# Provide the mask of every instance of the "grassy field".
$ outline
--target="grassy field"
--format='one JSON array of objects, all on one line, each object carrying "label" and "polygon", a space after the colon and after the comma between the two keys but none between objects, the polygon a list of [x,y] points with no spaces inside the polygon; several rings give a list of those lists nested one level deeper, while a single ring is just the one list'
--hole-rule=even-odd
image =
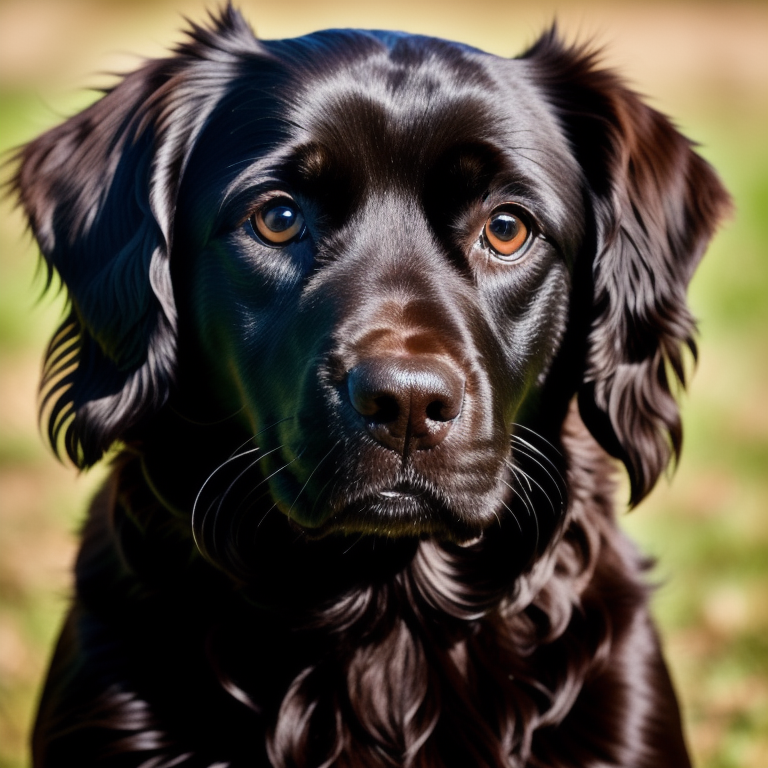
[{"label": "grassy field", "polygon": [[[765,3],[542,3],[535,8],[478,0],[462,3],[365,3],[295,0],[289,11],[249,2],[239,3],[263,37],[290,36],[328,25],[397,28],[455,38],[507,56],[516,53],[558,14],[562,30],[571,38],[595,37],[607,46],[606,59],[620,66],[631,82],[702,146],[700,151],[720,171],[736,202],[735,217],[723,227],[693,281],[690,300],[700,321],[700,363],[683,407],[687,435],[682,463],[671,483],[663,483],[642,507],[625,518],[626,526],[648,552],[659,558],[655,607],[684,707],[689,742],[701,768],[766,768],[768,762],[768,202],[768,7]],[[24,234],[22,217],[5,201],[0,210],[0,768],[18,768],[28,763],[26,743],[37,692],[68,594],[75,533],[86,500],[99,478],[98,469],[82,477],[57,463],[43,445],[36,427],[36,388],[42,350],[61,310],[62,296],[43,296],[35,249]],[[97,2],[89,0],[0,0],[0,151],[24,142],[93,98],[82,87],[105,81],[91,73],[126,69],[134,61],[124,51],[153,56],[178,39],[179,13],[201,19],[204,2]]]}]

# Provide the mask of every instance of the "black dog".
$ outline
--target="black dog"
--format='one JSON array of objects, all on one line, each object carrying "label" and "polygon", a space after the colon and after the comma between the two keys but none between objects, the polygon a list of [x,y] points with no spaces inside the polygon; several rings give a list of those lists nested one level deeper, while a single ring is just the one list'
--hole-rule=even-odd
[{"label": "black dog", "polygon": [[518,60],[504,60],[454,43],[394,33],[333,31],[285,41],[259,42],[231,8],[209,29],[197,28],[171,58],[148,62],[91,107],[22,149],[15,184],[45,258],[69,291],[71,310],[49,346],[41,389],[50,441],[83,468],[119,442],[111,480],[93,503],[76,569],[76,594],[43,694],[34,739],[36,766],[509,767],[688,766],[678,708],[648,611],[647,565],[617,529],[612,513],[612,454],[626,465],[636,505],[680,449],[681,431],[673,390],[684,378],[684,348],[695,351],[685,286],[729,200],[713,172],[665,118],[643,104],[586,51],[564,47],[551,32]]}]

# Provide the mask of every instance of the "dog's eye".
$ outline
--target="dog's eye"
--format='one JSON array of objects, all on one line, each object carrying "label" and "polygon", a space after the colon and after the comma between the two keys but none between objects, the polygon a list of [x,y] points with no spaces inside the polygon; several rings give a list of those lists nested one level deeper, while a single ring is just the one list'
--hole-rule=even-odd
[{"label": "dog's eye", "polygon": [[513,261],[522,256],[530,240],[531,228],[524,220],[523,215],[516,209],[503,208],[493,212],[486,222],[483,231],[485,239],[490,247],[499,255],[505,258],[514,257]]},{"label": "dog's eye", "polygon": [[250,222],[255,232],[267,245],[284,245],[298,238],[303,234],[305,227],[304,217],[294,202],[286,198],[279,198],[269,201],[251,216]]}]

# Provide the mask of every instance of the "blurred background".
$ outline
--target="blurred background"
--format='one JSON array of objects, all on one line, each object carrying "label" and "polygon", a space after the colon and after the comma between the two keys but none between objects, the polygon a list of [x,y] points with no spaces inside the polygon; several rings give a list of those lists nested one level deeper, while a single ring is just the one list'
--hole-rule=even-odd
[{"label": "blurred background", "polygon": [[[647,552],[660,560],[654,576],[659,588],[653,603],[683,707],[689,742],[701,768],[767,768],[768,755],[768,2],[609,2],[540,0],[536,3],[493,0],[357,0],[292,0],[288,3],[241,0],[237,4],[262,38],[291,37],[324,27],[391,28],[460,40],[500,55],[516,55],[556,19],[567,40],[591,40],[604,49],[604,59],[701,146],[699,151],[719,170],[737,205],[733,218],[723,226],[693,281],[690,300],[700,323],[700,363],[683,405],[686,437],[683,459],[672,483],[662,482],[648,501],[622,521]],[[5,199],[0,206],[0,768],[18,768],[28,764],[27,740],[38,691],[69,594],[76,533],[85,505],[102,474],[98,469],[82,475],[54,460],[37,430],[36,389],[43,349],[62,311],[62,295],[43,294],[44,278],[19,212]],[[96,95],[87,89],[111,82],[107,73],[130,70],[145,56],[158,56],[179,39],[184,17],[202,21],[210,0],[0,0],[0,152],[21,144],[88,104]]]}]

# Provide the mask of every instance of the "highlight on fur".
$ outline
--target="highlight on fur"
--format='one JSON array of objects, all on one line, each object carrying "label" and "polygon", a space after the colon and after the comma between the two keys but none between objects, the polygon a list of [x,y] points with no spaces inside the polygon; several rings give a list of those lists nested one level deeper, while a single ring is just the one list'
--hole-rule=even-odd
[{"label": "highlight on fur", "polygon": [[[83,468],[117,447],[111,477],[91,507],[76,568],[75,596],[42,696],[34,738],[35,766],[509,767],[686,766],[688,761],[676,700],[648,609],[647,564],[615,525],[613,455],[627,467],[633,505],[643,500],[682,445],[675,385],[685,386],[684,350],[695,353],[694,322],[685,303],[686,286],[729,200],[716,175],[666,118],[646,105],[586,49],[565,46],[552,30],[518,59],[505,60],[455,43],[398,33],[335,30],[283,41],[259,41],[230,5],[206,27],[195,25],[170,57],[145,63],[85,110],[21,149],[14,184],[48,268],[67,288],[70,310],[47,349],[41,390],[49,440]],[[491,221],[527,234],[518,256],[495,252],[487,233]],[[298,234],[270,243],[252,223],[277,208]]]}]

